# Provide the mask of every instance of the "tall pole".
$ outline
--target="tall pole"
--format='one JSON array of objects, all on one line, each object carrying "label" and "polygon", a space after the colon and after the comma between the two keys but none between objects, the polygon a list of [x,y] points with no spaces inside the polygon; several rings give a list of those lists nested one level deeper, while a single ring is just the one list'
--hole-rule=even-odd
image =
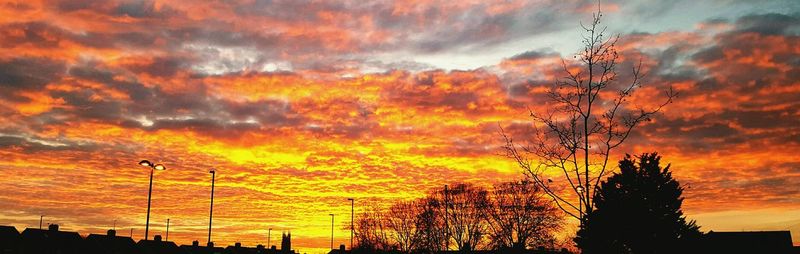
[{"label": "tall pole", "polygon": [[351,250],[353,249],[353,245],[354,227],[354,199],[352,198],[347,199],[350,201],[351,201],[351,223],[350,227],[351,229],[350,244],[350,248]]},{"label": "tall pole", "polygon": [[149,226],[150,210],[151,206],[152,186],[153,180],[154,170],[155,169],[151,168],[149,184],[148,199],[148,203],[146,221],[145,240],[148,240]]},{"label": "tall pole", "polygon": [[169,234],[169,230],[170,220],[168,217],[166,227],[166,237],[165,241],[168,241]]},{"label": "tall pole", "polygon": [[214,190],[215,178],[215,171],[213,168],[210,172],[212,175],[212,179],[211,198],[210,212],[209,219],[208,240],[209,245],[211,242],[212,223],[213,211]]},{"label": "tall pole", "polygon": [[272,228],[269,228],[268,233],[268,245],[267,247],[268,249],[271,248],[271,232]]},{"label": "tall pole", "polygon": [[448,205],[447,200],[448,202],[448,187],[449,186],[445,185],[444,190],[444,202],[445,212],[444,216],[445,228],[445,251],[449,250],[449,236],[448,231],[449,233],[448,218],[448,213],[447,209]]},{"label": "tall pole", "polygon": [[329,214],[331,217],[331,241],[330,245],[332,251],[333,250],[334,238],[334,214]]},{"label": "tall pole", "polygon": [[154,170],[167,170],[162,164],[154,164],[147,160],[143,160],[139,162],[139,165],[149,167],[150,169],[149,189],[148,192],[148,203],[146,221],[145,240],[148,240],[149,230],[149,224],[151,205],[152,190],[153,182]]},{"label": "tall pole", "polygon": [[39,228],[41,231],[42,227],[43,221],[43,216],[45,215],[41,215],[40,218]]}]

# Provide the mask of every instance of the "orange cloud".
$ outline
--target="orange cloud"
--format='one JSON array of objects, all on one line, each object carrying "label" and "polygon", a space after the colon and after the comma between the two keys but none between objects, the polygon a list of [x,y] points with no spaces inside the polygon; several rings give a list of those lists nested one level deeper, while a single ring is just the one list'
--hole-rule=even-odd
[{"label": "orange cloud", "polygon": [[[562,56],[568,68],[578,70],[570,54],[536,48],[476,70],[409,70],[400,65],[377,63],[370,57],[397,48],[414,53],[496,43],[521,36],[519,28],[503,21],[524,19],[531,8],[556,9],[582,5],[573,1],[554,6],[515,1],[486,7],[484,2],[397,2],[390,5],[351,6],[280,3],[281,10],[249,1],[241,4],[145,1],[139,4],[108,2],[24,2],[0,6],[0,17],[19,14],[22,19],[0,19],[0,152],[0,171],[9,172],[0,181],[8,189],[0,198],[0,223],[26,227],[34,225],[42,213],[48,221],[85,234],[104,231],[116,221],[122,236],[133,227],[135,236],[142,235],[148,172],[135,164],[143,158],[164,163],[169,170],[156,173],[151,234],[161,234],[167,217],[171,219],[171,239],[184,244],[204,237],[207,218],[210,167],[218,168],[214,236],[219,245],[240,241],[249,246],[265,242],[266,228],[293,231],[298,249],[318,250],[328,244],[329,212],[345,218],[349,210],[346,198],[355,197],[357,209],[371,203],[420,197],[432,188],[461,180],[485,184],[523,177],[516,165],[499,154],[499,127],[521,137],[530,133],[528,110],[547,111],[546,93],[557,78],[563,78]],[[680,97],[652,122],[641,127],[621,151],[633,153],[657,151],[672,164],[677,178],[688,185],[686,208],[689,215],[736,209],[740,206],[797,209],[800,160],[793,153],[800,145],[799,64],[800,38],[774,21],[798,17],[761,15],[743,18],[726,29],[625,35],[620,40],[619,82],[629,80],[628,70],[641,59],[648,74],[646,84],[631,101],[644,107],[663,98],[661,91],[671,85]],[[365,72],[362,66],[385,66],[381,71]],[[346,232],[338,229],[336,242],[345,242]],[[547,32],[559,25],[540,27]]]}]

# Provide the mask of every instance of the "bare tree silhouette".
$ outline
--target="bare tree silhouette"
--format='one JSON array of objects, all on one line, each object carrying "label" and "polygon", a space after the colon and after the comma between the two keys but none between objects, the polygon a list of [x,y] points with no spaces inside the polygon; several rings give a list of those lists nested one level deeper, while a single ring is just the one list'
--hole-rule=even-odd
[{"label": "bare tree silhouette", "polygon": [[461,183],[455,185],[446,191],[446,198],[442,200],[447,209],[446,217],[448,226],[446,230],[449,237],[453,242],[458,250],[467,251],[476,249],[486,233],[486,215],[489,208],[488,193],[484,188],[474,186],[470,184]]},{"label": "bare tree silhouette", "polygon": [[445,243],[447,240],[447,236],[445,228],[443,208],[442,210],[443,205],[442,201],[432,196],[431,196],[416,201],[417,210],[417,235],[418,235],[415,249],[422,253],[436,253],[434,252],[445,250]]},{"label": "bare tree silhouette", "polygon": [[417,227],[420,223],[417,221],[420,220],[418,203],[413,201],[405,201],[403,202],[397,202],[390,207],[388,213],[385,217],[387,226],[391,231],[390,238],[396,243],[399,250],[403,252],[410,252],[412,249],[416,249],[419,242],[417,238],[419,237]]},{"label": "bare tree silhouette", "polygon": [[[613,150],[625,142],[634,128],[649,120],[676,96],[672,89],[666,90],[666,100],[647,109],[640,105],[631,105],[630,99],[642,84],[641,60],[632,70],[630,78],[618,79],[617,69],[620,59],[616,44],[619,36],[605,38],[606,28],[600,26],[602,14],[598,4],[598,11],[594,13],[591,24],[587,26],[581,24],[584,33],[582,42],[585,48],[574,57],[577,61],[569,64],[563,59],[562,64],[566,77],[558,80],[548,93],[550,112],[540,113],[529,110],[533,120],[534,134],[524,145],[519,144],[501,128],[501,134],[507,142],[503,147],[507,156],[515,160],[525,173],[527,177],[544,190],[565,213],[582,221],[585,214],[593,209],[592,198],[601,179],[609,173],[608,160]],[[550,184],[554,175],[560,176],[554,185]]]},{"label": "bare tree silhouette", "polygon": [[384,215],[378,207],[373,207],[358,215],[358,216],[355,220],[354,231],[355,238],[357,245],[354,249],[370,252],[371,251],[380,251],[393,249],[390,243],[389,232]]},{"label": "bare tree silhouette", "polygon": [[455,247],[458,251],[469,251],[488,248],[503,249],[514,247],[521,249],[555,245],[554,233],[560,228],[563,222],[563,217],[553,203],[539,187],[528,181],[498,183],[491,192],[482,187],[463,183],[458,183],[447,189],[443,188],[434,189],[428,196],[420,199],[396,202],[382,210],[375,206],[369,210],[358,215],[355,226],[357,246],[353,249],[364,252],[374,252],[389,251],[403,253],[434,253]]},{"label": "bare tree silhouette", "polygon": [[492,248],[496,249],[513,248],[522,249],[548,245],[552,247],[555,243],[555,233],[560,229],[563,222],[563,218],[560,211],[541,189],[532,182],[528,181],[502,183],[495,185],[491,193],[490,208],[487,215],[489,234]]}]

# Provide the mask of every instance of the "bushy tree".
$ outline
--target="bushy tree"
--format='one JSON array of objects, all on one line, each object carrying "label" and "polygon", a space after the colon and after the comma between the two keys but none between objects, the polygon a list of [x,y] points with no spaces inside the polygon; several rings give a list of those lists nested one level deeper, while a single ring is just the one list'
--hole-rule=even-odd
[{"label": "bushy tree", "polygon": [[677,180],[673,179],[668,165],[663,168],[659,165],[661,157],[654,153],[646,153],[638,157],[638,161],[629,155],[619,162],[620,171],[601,183],[593,199],[595,208],[587,214],[584,224],[578,232],[575,241],[583,253],[591,254],[596,253],[686,253],[691,245],[700,238],[701,234],[694,221],[688,222],[681,210],[683,189]]}]

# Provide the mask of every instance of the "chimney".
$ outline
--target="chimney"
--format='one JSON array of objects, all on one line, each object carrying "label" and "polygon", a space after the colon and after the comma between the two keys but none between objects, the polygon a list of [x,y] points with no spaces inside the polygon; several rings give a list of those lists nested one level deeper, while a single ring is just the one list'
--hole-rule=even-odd
[{"label": "chimney", "polygon": [[155,235],[154,240],[154,241],[159,242],[163,241],[162,240],[162,239],[161,235]]},{"label": "chimney", "polygon": [[58,231],[59,229],[59,225],[57,224],[50,224],[48,227],[49,231]]},{"label": "chimney", "polygon": [[339,250],[343,252],[344,250],[345,252],[345,246],[346,245],[342,244],[339,246]]},{"label": "chimney", "polygon": [[115,237],[116,235],[116,231],[112,229],[107,231],[107,236],[110,237]]},{"label": "chimney", "polygon": [[198,247],[199,245],[199,241],[195,240],[192,242],[192,246],[194,247]]},{"label": "chimney", "polygon": [[241,243],[240,242],[236,242],[235,245],[236,248],[240,248],[241,247]]}]

